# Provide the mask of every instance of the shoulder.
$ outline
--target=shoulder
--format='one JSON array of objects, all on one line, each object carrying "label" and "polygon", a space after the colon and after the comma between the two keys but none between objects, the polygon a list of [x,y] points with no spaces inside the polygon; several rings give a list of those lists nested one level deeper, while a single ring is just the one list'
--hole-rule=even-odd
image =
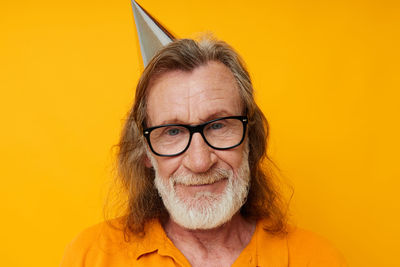
[{"label": "shoulder", "polygon": [[[277,234],[272,234],[265,230],[266,221],[260,221],[259,224],[264,228],[260,233],[259,246],[263,249],[263,253],[267,255],[270,260],[272,256],[280,259],[276,261],[286,266],[297,266],[318,267],[322,266],[327,267],[343,267],[347,266],[345,259],[339,251],[326,239],[310,231],[293,226],[287,226],[285,233]],[[262,258],[266,258],[263,254]]]},{"label": "shoulder", "polygon": [[107,259],[106,262],[113,262],[114,259],[119,261],[129,257],[128,252],[128,247],[133,245],[131,242],[127,242],[123,231],[119,228],[120,225],[118,221],[113,221],[109,222],[103,222],[88,228],[84,230],[67,245],[61,264],[61,267],[84,266],[104,266],[100,263],[100,259]]},{"label": "shoulder", "polygon": [[287,237],[288,255],[291,262],[298,262],[299,266],[303,264],[309,266],[315,266],[338,267],[347,266],[346,262],[343,256],[333,244],[326,239],[310,231],[296,227],[290,226],[292,227],[288,227]]}]

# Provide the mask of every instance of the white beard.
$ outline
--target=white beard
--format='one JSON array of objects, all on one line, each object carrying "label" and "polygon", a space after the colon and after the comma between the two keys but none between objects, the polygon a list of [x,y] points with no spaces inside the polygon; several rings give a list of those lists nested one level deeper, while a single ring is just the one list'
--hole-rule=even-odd
[{"label": "white beard", "polygon": [[[250,177],[250,173],[248,161],[248,149],[245,149],[242,162],[235,176],[232,170],[218,168],[214,168],[207,173],[198,175],[194,174],[182,175],[174,174],[167,179],[161,177],[158,173],[156,162],[152,155],[148,155],[156,172],[155,181],[155,185],[172,220],[187,229],[213,229],[229,221],[240,209],[246,200],[249,188]],[[227,178],[226,186],[222,193],[214,193],[207,191],[199,192],[192,196],[183,198],[179,197],[174,187],[177,183],[186,185],[210,184]]]}]

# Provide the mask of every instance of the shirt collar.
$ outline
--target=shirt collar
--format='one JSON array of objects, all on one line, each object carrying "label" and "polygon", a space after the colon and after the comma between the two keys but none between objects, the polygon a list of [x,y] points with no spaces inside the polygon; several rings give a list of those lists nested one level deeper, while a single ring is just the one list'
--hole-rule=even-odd
[{"label": "shirt collar", "polygon": [[132,243],[137,246],[132,250],[133,255],[132,255],[135,260],[139,260],[143,256],[150,253],[157,253],[162,256],[167,256],[171,257],[182,266],[190,266],[187,260],[180,251],[176,248],[172,242],[167,236],[159,220],[155,219],[148,222],[145,227],[145,235],[142,237],[135,237]]},{"label": "shirt collar", "polygon": [[144,236],[134,236],[132,241],[132,245],[136,246],[132,251],[134,260],[138,260],[142,256],[149,253],[155,252],[162,248],[167,237],[164,230],[158,220],[152,220],[147,222],[145,226],[144,232]]},{"label": "shirt collar", "polygon": [[[250,266],[288,266],[288,246],[286,236],[272,234],[266,231],[267,222],[266,220],[262,220],[257,223],[256,229],[250,242],[238,257],[239,262],[245,258],[251,260]],[[188,261],[167,236],[161,224],[158,220],[152,220],[145,225],[145,235],[142,237],[134,237],[132,244],[137,247],[131,249],[134,260],[138,260],[143,256],[150,253],[158,253],[159,255],[171,257],[182,266],[189,266]]]}]

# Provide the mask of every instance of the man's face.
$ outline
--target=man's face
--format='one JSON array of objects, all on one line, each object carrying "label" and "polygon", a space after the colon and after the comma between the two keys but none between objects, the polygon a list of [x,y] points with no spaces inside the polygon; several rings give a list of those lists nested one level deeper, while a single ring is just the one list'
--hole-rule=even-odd
[{"label": "man's face", "polygon": [[[170,157],[161,157],[148,153],[150,160],[147,164],[153,166],[156,171],[156,177],[155,184],[173,220],[184,227],[194,229],[204,229],[217,227],[231,218],[241,207],[247,195],[249,176],[246,141],[236,148],[225,150],[216,150],[208,146],[199,133],[194,133],[189,148],[181,155]],[[238,87],[231,71],[223,63],[209,62],[208,64],[197,68],[193,72],[172,71],[163,74],[150,84],[147,103],[148,127],[174,123],[194,125],[203,123],[210,120],[228,116],[242,115],[243,108],[240,99]]]}]

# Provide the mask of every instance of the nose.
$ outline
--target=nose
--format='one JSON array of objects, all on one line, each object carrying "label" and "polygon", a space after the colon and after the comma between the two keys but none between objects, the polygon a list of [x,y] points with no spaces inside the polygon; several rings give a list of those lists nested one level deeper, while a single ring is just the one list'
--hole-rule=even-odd
[{"label": "nose", "polygon": [[213,149],[206,144],[200,133],[194,133],[188,150],[184,154],[183,165],[193,173],[203,173],[208,171],[217,161],[217,157],[213,151]]}]

